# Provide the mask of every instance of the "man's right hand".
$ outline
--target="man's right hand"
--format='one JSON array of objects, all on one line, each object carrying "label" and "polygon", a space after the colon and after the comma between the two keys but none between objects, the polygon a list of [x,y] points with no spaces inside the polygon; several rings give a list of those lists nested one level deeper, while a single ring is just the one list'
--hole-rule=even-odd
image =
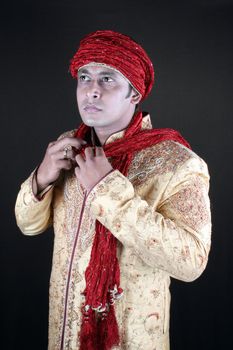
[{"label": "man's right hand", "polygon": [[37,171],[37,175],[35,180],[33,184],[33,191],[35,195],[42,191],[49,185],[57,180],[60,174],[61,170],[70,170],[72,167],[72,162],[75,162],[75,157],[78,150],[87,143],[79,138],[69,137],[65,137],[61,139],[50,143],[47,148],[44,158]]}]

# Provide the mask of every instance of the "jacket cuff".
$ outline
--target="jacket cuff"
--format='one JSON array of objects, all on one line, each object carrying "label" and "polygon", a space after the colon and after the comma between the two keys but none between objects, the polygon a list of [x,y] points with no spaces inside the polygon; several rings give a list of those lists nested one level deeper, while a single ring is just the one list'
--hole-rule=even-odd
[{"label": "jacket cuff", "polygon": [[31,191],[35,200],[37,201],[41,201],[45,196],[48,191],[55,186],[53,185],[55,184],[51,184],[47,186],[44,190],[40,192],[36,195],[34,194],[33,189],[33,182],[35,178],[36,185],[37,187],[37,181],[36,176],[37,178],[37,174],[38,166],[33,172],[31,175],[30,183]]},{"label": "jacket cuff", "polygon": [[50,185],[45,188],[42,192],[37,195],[34,194],[33,189],[33,180],[35,175],[36,177],[37,167],[31,174],[28,179],[24,182],[22,186],[24,190],[23,200],[23,204],[26,206],[30,205],[31,202],[37,203],[42,201],[45,196],[50,190],[52,187],[53,189],[53,185]]}]

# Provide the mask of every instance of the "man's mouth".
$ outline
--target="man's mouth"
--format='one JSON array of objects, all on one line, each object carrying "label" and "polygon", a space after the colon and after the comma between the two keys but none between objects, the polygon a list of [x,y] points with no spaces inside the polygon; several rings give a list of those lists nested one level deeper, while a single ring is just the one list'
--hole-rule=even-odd
[{"label": "man's mouth", "polygon": [[84,108],[85,111],[91,113],[95,113],[100,111],[102,110],[94,105],[89,104],[91,105],[86,105]]}]

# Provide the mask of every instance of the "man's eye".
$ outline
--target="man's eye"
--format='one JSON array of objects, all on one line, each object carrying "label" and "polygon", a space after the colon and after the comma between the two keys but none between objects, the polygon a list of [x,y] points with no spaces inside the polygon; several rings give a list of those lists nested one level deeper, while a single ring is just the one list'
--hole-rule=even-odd
[{"label": "man's eye", "polygon": [[89,81],[90,80],[88,76],[84,75],[80,75],[82,76],[79,76],[79,80],[82,81]]},{"label": "man's eye", "polygon": [[113,82],[113,79],[110,77],[106,77],[108,76],[102,78],[103,83],[104,82]]}]

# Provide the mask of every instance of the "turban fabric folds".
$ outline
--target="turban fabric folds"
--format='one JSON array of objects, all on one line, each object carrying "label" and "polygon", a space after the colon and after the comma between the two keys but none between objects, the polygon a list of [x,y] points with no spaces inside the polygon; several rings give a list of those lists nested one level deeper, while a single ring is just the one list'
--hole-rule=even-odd
[{"label": "turban fabric folds", "polygon": [[81,67],[92,64],[97,64],[107,66],[120,72],[141,95],[143,100],[147,97],[151,90],[154,82],[154,71],[152,62],[142,47],[130,37],[110,30],[104,30],[102,31],[97,31],[86,36],[81,40],[79,48],[72,59],[70,65],[70,69],[71,75],[75,78],[77,78],[77,72]]}]

